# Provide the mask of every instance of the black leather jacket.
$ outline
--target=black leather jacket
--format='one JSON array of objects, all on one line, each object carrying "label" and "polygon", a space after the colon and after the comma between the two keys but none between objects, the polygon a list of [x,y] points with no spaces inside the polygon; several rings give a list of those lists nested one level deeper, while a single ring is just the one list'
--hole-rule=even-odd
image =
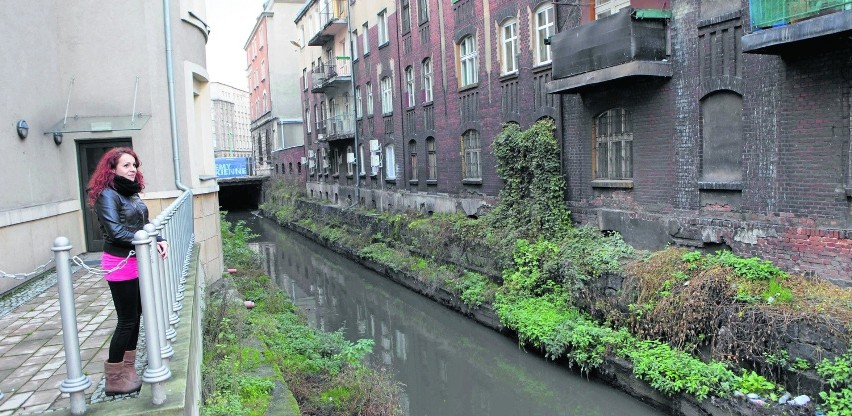
[{"label": "black leather jacket", "polygon": [[[105,188],[99,196],[94,207],[100,224],[104,239],[104,252],[115,256],[126,257],[134,247],[132,243],[135,233],[143,228],[148,222],[148,209],[137,193],[131,196],[125,196],[110,188]],[[159,237],[157,241],[163,241]]]}]

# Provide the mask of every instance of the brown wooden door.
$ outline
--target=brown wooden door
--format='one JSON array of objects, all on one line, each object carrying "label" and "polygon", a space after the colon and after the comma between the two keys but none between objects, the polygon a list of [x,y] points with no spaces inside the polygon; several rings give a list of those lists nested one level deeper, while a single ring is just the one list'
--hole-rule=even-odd
[{"label": "brown wooden door", "polygon": [[86,201],[87,197],[86,189],[91,176],[95,169],[100,158],[110,149],[116,147],[132,147],[131,138],[122,138],[120,139],[96,140],[78,141],[77,145],[78,167],[81,180],[80,185],[81,201],[83,208],[83,213],[85,240],[86,248],[88,252],[98,252],[103,250],[103,239],[96,215],[88,206]]}]

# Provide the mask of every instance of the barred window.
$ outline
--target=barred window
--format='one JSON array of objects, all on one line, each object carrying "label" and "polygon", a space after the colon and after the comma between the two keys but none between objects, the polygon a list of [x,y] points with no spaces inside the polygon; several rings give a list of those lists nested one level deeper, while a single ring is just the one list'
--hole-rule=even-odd
[{"label": "barred window", "polygon": [[624,108],[615,108],[605,111],[596,117],[594,125],[595,153],[595,179],[615,180],[632,179],[632,131],[629,114]]},{"label": "barred window", "polygon": [[481,154],[481,145],[479,132],[475,130],[467,130],[462,137],[462,148],[464,156],[464,166],[463,179],[481,179],[481,162],[480,158]]}]

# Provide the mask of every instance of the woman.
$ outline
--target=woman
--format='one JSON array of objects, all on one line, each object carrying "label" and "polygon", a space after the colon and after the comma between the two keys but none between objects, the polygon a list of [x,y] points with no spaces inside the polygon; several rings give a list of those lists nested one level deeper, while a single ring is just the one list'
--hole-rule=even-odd
[{"label": "woman", "polygon": [[[105,275],[118,317],[116,328],[110,343],[109,356],[105,364],[105,395],[125,394],[139,391],[142,383],[135,369],[136,349],[139,333],[142,308],[138,277],[137,258],[132,254],[134,234],[148,222],[148,211],[138,194],[144,187],[143,175],[138,169],[140,161],[133,149],[121,147],[111,149],[100,159],[88,185],[88,205],[94,208],[104,237],[104,245],[101,266],[104,270],[115,270]],[[161,257],[167,258],[168,243],[158,236],[157,250]],[[126,264],[117,268],[126,259]]]}]

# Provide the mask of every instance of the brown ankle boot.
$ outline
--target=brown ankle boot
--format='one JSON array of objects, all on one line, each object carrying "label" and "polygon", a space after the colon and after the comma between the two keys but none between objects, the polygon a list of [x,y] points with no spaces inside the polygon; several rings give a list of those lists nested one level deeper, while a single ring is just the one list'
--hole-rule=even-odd
[{"label": "brown ankle boot", "polygon": [[113,363],[105,362],[105,377],[106,381],[105,388],[105,394],[108,396],[112,396],[118,394],[126,394],[133,393],[140,390],[140,386],[134,384],[129,380],[127,379],[125,367],[123,362]]},{"label": "brown ankle boot", "polygon": [[126,371],[125,375],[128,380],[135,386],[137,386],[137,390],[141,388],[142,382],[137,373],[135,368],[136,354],[136,350],[129,351],[125,351],[123,358],[123,362]]}]

